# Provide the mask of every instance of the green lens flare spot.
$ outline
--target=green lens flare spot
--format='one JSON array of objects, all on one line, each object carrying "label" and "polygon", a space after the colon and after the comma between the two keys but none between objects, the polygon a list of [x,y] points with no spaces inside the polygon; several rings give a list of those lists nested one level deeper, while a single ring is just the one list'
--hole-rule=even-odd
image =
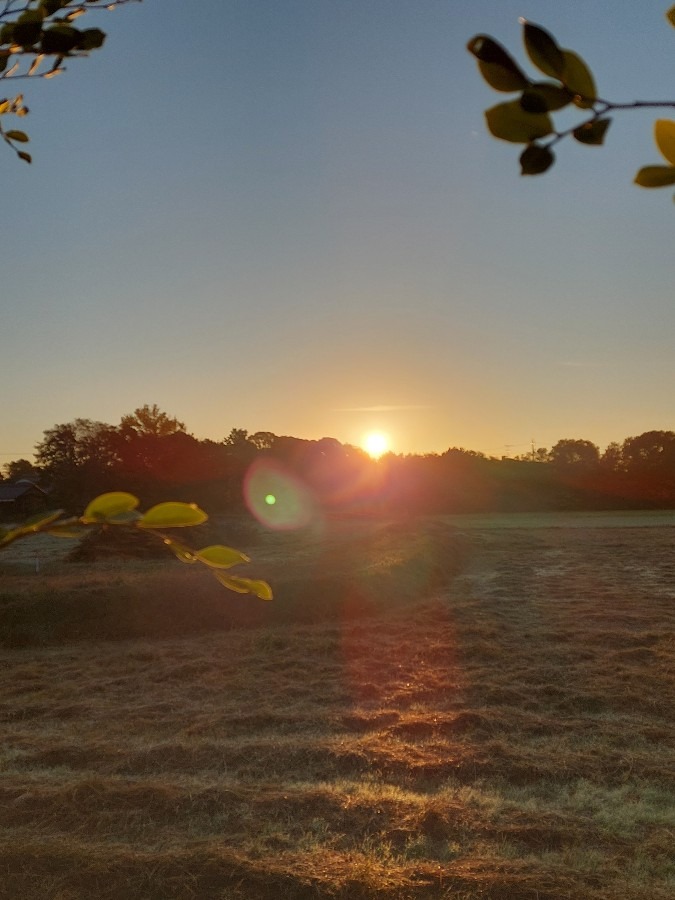
[{"label": "green lens flare spot", "polygon": [[265,502],[267,505],[272,506],[276,504],[276,499],[275,495],[271,494],[267,494],[265,497]]}]

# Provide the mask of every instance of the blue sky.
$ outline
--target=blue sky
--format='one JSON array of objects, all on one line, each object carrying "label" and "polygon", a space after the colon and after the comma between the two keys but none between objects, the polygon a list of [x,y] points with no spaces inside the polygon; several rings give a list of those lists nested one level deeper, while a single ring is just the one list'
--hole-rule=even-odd
[{"label": "blue sky", "polygon": [[600,94],[614,100],[675,99],[675,32],[664,19],[667,0],[588,2],[447,0],[145,0],[111,13],[89,13],[109,35],[105,47],[52,81],[23,83],[34,164],[28,167],[0,148],[3,173],[3,265],[0,341],[3,424],[0,463],[29,454],[45,429],[80,416],[113,423],[138,406],[154,402],[184,421],[195,436],[221,439],[234,427],[357,443],[368,429],[385,429],[399,452],[431,452],[459,445],[501,456],[579,436],[601,445],[654,428],[675,429],[675,306],[672,289],[675,212],[669,191],[643,191],[630,184],[638,167],[660,160],[651,135],[655,112],[617,114],[603,149],[563,143],[554,169],[538,179],[518,176],[518,147],[489,138],[482,111],[502,99],[482,82],[464,44],[477,32],[491,33],[522,59],[520,15],[549,28],[562,45],[578,51],[593,67]]}]

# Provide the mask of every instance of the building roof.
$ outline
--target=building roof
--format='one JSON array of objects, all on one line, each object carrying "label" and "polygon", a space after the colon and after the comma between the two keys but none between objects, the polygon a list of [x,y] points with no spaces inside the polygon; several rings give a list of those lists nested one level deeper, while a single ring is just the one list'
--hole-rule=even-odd
[{"label": "building roof", "polygon": [[25,480],[8,484],[0,483],[0,503],[8,503],[13,502],[28,494],[37,492],[42,495],[46,496],[46,492],[41,488],[33,483]]}]

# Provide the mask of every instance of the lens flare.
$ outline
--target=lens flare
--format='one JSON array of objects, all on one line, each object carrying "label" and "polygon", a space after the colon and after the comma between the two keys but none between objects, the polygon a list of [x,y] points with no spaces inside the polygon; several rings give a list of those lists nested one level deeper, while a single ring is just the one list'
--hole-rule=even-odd
[{"label": "lens flare", "polygon": [[311,523],[315,513],[315,505],[311,493],[299,478],[274,461],[261,460],[254,463],[247,472],[244,482],[244,496],[246,504],[251,513],[265,526],[277,530],[289,530],[302,528]]}]

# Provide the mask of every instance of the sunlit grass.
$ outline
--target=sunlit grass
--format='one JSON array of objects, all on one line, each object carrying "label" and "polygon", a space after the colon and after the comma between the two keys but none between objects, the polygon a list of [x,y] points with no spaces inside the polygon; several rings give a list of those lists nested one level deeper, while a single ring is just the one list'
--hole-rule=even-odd
[{"label": "sunlit grass", "polygon": [[[672,837],[675,832],[673,583],[669,531],[477,531],[461,537],[431,522],[324,533],[307,540],[280,538],[259,545],[260,564],[274,566],[281,599],[268,606],[195,588],[190,569],[153,563],[54,568],[43,581],[20,571],[3,578],[0,607],[6,628],[17,627],[16,606],[29,605],[36,620],[22,619],[23,638],[0,650],[0,802],[2,897],[36,900],[221,897],[458,898],[578,900],[667,900],[675,885]],[[280,541],[295,544],[298,558],[285,563]],[[99,616],[80,619],[89,601]],[[95,632],[102,613],[108,635]]]}]

